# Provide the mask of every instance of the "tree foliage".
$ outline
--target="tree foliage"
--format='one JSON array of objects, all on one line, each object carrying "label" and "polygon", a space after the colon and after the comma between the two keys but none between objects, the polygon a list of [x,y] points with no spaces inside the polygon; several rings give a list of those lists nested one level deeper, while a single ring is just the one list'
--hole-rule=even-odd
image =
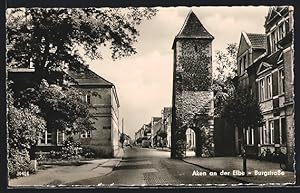
[{"label": "tree foliage", "polygon": [[215,113],[216,115],[220,115],[223,108],[228,97],[233,94],[234,89],[236,85],[234,84],[233,80],[234,78],[237,74],[237,66],[236,62],[237,58],[237,50],[238,48],[236,43],[231,43],[227,45],[226,52],[220,51],[221,50],[216,51],[214,62],[215,66],[216,64],[216,69],[214,73],[213,80],[213,84],[212,88],[214,92],[215,99],[214,101],[215,109]]},{"label": "tree foliage", "polygon": [[35,105],[31,104],[26,107],[19,107],[15,105],[15,100],[13,97],[13,93],[10,87],[11,83],[9,82],[7,92],[7,114],[8,148],[8,167],[9,177],[13,178],[19,176],[22,172],[26,172],[30,171],[30,160],[29,151],[32,145],[36,144],[40,137],[42,132],[46,130],[46,123],[44,119],[40,115],[40,109]]},{"label": "tree foliage", "polygon": [[223,110],[222,113],[222,117],[223,117],[235,126],[241,129],[249,127],[251,128],[255,128],[259,126],[261,126],[263,117],[260,107],[257,101],[250,93],[248,89],[240,88],[242,87],[237,87],[235,90],[234,94],[227,100]]},{"label": "tree foliage", "polygon": [[44,131],[46,127],[46,123],[44,119],[40,115],[40,111],[39,107],[33,104],[30,104],[26,107],[19,107],[15,106],[14,102],[13,93],[10,88],[7,91],[7,112],[8,112],[7,116],[8,140],[8,145],[10,150],[16,149],[21,151],[25,149],[31,149],[29,147],[37,142],[42,131]]},{"label": "tree foliage", "polygon": [[236,43],[229,43],[228,45],[227,43],[226,51],[224,52],[220,50],[217,50],[215,56],[214,63],[216,66],[216,71],[214,74],[214,79],[219,82],[225,82],[229,79],[233,79],[237,74],[237,66],[236,62],[237,58],[237,54],[238,48]]},{"label": "tree foliage", "polygon": [[139,33],[136,27],[141,24],[143,19],[150,19],[156,14],[157,10],[152,8],[107,8],[103,9],[89,8],[78,9],[56,8],[47,9],[43,8],[23,8],[21,9],[11,9],[7,11],[7,44],[10,45],[7,54],[7,61],[9,66],[29,66],[30,62],[35,67],[36,71],[40,76],[49,80],[56,75],[58,76],[66,68],[73,70],[78,70],[86,66],[84,57],[95,59],[103,58],[101,48],[108,47],[111,52],[111,57],[114,59],[129,56],[137,52],[134,44],[137,40]]},{"label": "tree foliage", "polygon": [[86,131],[96,129],[93,125],[92,116],[89,110],[89,104],[85,103],[82,98],[79,91],[75,88],[69,87],[63,87],[56,85],[49,85],[45,79],[43,81],[38,89],[30,88],[22,92],[22,96],[19,101],[21,105],[26,106],[32,103],[38,106],[41,110],[41,114],[46,121],[48,130],[56,129],[64,132],[67,134],[74,134]]}]

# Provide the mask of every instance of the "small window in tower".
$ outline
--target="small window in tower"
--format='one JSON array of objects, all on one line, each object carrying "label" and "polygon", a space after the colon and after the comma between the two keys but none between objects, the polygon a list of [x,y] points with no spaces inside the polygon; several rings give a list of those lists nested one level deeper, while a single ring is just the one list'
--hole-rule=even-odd
[{"label": "small window in tower", "polygon": [[195,48],[195,52],[198,52],[198,48],[196,44],[194,47]]}]

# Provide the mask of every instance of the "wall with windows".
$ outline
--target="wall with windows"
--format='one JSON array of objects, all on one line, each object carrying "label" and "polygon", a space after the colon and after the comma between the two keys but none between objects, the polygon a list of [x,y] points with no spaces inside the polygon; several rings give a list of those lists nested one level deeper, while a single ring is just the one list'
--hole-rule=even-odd
[{"label": "wall with windows", "polygon": [[89,131],[85,131],[73,138],[80,140],[83,146],[87,146],[95,151],[97,157],[110,157],[114,156],[118,153],[119,145],[119,115],[118,106],[115,97],[117,96],[113,94],[112,88],[107,87],[103,88],[95,87],[82,87],[81,90],[83,99],[91,105],[90,111],[95,119],[91,119],[94,123],[96,130]]},{"label": "wall with windows", "polygon": [[277,15],[273,18],[271,18],[269,22],[266,26],[267,41],[268,47],[268,54],[271,54],[277,51],[278,51],[277,43],[286,36],[287,32],[290,31],[290,24],[289,26],[290,20],[287,9],[285,7],[280,13],[281,16]]}]

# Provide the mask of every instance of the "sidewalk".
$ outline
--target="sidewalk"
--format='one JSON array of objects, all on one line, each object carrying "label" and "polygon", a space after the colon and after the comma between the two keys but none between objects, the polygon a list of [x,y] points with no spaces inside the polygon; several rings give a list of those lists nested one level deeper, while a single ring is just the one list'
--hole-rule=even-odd
[{"label": "sidewalk", "polygon": [[109,174],[113,169],[115,167],[119,164],[124,154],[124,150],[121,150],[115,158],[109,159],[98,159],[87,161],[83,161],[79,162],[83,165],[77,166],[69,166],[47,165],[43,165],[49,169],[47,169],[38,171],[37,174],[32,174],[26,177],[21,177],[9,180],[9,186],[37,186],[54,185],[58,185],[69,184],[73,182],[95,177],[100,177]]},{"label": "sidewalk", "polygon": [[[295,183],[296,178],[293,172],[286,171],[282,171],[280,167],[279,163],[274,163],[270,162],[251,159],[247,159],[247,173],[248,173],[246,177],[242,176],[239,176],[237,171],[234,174],[234,170],[238,170],[242,172],[243,164],[242,166],[243,160],[239,157],[214,157],[206,158],[188,157],[183,160],[188,163],[193,164],[208,170],[218,172],[218,176],[222,170],[226,172],[231,172],[227,173],[228,177],[237,179],[245,183],[262,184],[267,184],[274,183],[278,184],[278,183],[282,184],[289,183]],[[224,177],[226,174],[223,173]],[[280,174],[282,175],[275,175]]]}]

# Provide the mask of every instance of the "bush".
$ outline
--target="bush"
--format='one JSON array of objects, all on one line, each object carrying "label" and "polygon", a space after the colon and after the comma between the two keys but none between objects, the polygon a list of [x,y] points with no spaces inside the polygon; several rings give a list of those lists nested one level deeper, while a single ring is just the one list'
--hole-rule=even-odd
[{"label": "bush", "polygon": [[18,177],[21,176],[26,176],[30,174],[28,173],[33,173],[35,169],[31,168],[30,167],[30,161],[29,152],[25,149],[21,150],[13,149],[9,149],[8,167],[9,173],[9,177],[12,178]]},{"label": "bush", "polygon": [[69,139],[65,141],[62,149],[61,156],[62,159],[71,160],[80,158],[80,155],[79,155],[81,148],[82,150],[80,142],[74,141],[73,138],[69,138]]},{"label": "bush", "polygon": [[49,157],[51,159],[60,159],[62,156],[62,151],[56,151],[52,150],[51,152],[50,150]]},{"label": "bush", "polygon": [[81,152],[80,155],[86,158],[95,158],[95,152],[92,148],[88,147],[83,147]]}]

